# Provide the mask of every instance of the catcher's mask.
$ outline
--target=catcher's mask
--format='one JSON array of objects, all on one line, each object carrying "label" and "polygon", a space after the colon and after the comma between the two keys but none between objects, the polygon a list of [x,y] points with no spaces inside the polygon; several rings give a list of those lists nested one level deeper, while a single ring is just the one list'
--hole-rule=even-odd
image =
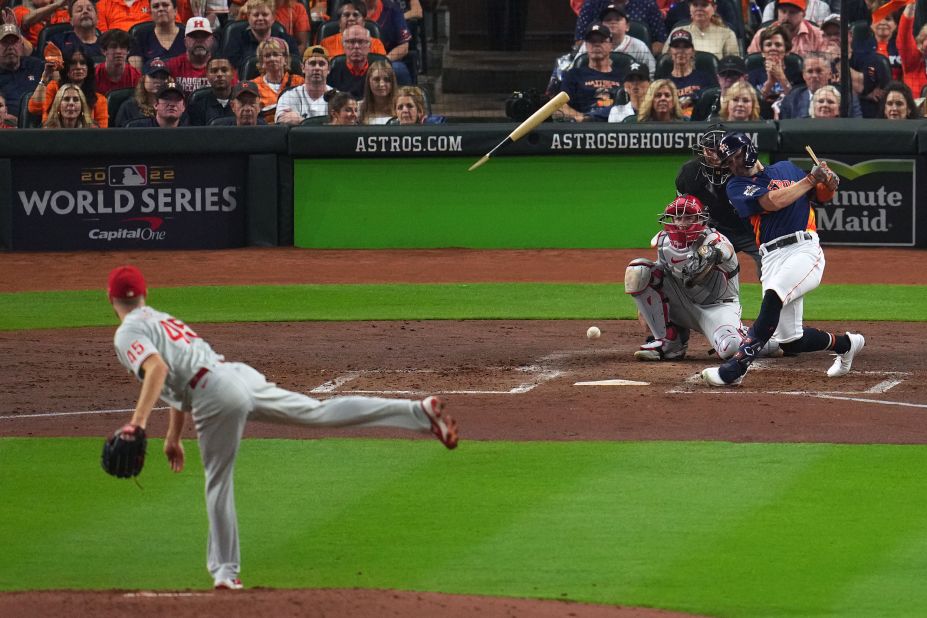
[{"label": "catcher's mask", "polygon": [[706,132],[699,135],[697,142],[693,149],[695,156],[699,162],[702,175],[713,185],[720,186],[724,184],[730,176],[730,169],[723,163],[717,149],[726,133],[722,125],[712,125]]},{"label": "catcher's mask", "polygon": [[686,194],[678,197],[665,208],[664,212],[660,215],[659,220],[668,236],[672,245],[676,248],[683,249],[688,247],[697,240],[702,232],[706,229],[709,217],[704,211],[700,200],[694,196]]},{"label": "catcher's mask", "polygon": [[726,163],[736,154],[741,151],[744,151],[744,166],[749,169],[753,167],[757,162],[758,156],[757,150],[749,136],[742,132],[733,132],[725,135],[718,145],[717,151],[719,155],[722,163]]}]

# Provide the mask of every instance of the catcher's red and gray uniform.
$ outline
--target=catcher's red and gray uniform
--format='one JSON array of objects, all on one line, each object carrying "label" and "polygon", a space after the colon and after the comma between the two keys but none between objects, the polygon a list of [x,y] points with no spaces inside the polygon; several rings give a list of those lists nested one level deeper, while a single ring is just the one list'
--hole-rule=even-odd
[{"label": "catcher's red and gray uniform", "polygon": [[642,317],[650,329],[655,340],[645,344],[634,355],[640,360],[680,359],[685,356],[689,329],[703,333],[722,359],[734,356],[742,340],[741,307],[739,300],[739,263],[733,247],[729,240],[717,231],[706,226],[707,218],[698,199],[690,195],[682,195],[669,204],[660,218],[665,228],[651,241],[657,252],[657,262],[640,258],[631,261],[625,271],[625,291],[632,296]]}]

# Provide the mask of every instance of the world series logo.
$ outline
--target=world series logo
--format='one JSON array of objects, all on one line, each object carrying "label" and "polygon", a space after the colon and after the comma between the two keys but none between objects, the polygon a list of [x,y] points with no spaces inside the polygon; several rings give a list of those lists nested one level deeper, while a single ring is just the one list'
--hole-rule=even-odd
[{"label": "world series logo", "polygon": [[104,167],[84,168],[80,170],[80,182],[85,185],[90,185],[116,187],[138,187],[171,183],[176,177],[174,168],[167,166],[150,166],[143,164],[132,164],[128,165],[112,165]]}]

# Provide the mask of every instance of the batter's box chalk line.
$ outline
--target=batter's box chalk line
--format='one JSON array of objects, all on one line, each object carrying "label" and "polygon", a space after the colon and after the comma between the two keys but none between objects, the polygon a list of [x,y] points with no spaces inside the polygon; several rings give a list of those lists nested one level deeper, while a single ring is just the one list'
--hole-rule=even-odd
[{"label": "batter's box chalk line", "polygon": [[[597,348],[589,349],[556,351],[541,357],[534,363],[517,367],[486,367],[487,370],[503,372],[516,372],[526,374],[531,377],[509,389],[491,389],[481,390],[471,389],[437,390],[442,394],[509,395],[524,394],[545,383],[571,373],[558,365],[571,359],[612,354],[623,354],[627,351],[620,348]],[[405,369],[397,370],[373,369],[348,371],[312,389],[310,394],[363,394],[386,395],[424,395],[434,391],[397,389],[381,390],[342,390],[343,386],[362,376],[377,373],[406,374],[433,374],[438,372],[432,369]]]},{"label": "batter's box chalk line", "polygon": [[[853,395],[875,395],[885,393],[896,386],[903,383],[907,377],[912,376],[911,372],[887,371],[857,371],[850,374],[885,378],[874,385],[862,391],[818,391],[808,390],[788,391],[752,389],[746,389],[742,386],[731,388],[713,388],[705,386],[699,389],[689,388],[668,390],[667,394],[755,394],[808,396],[817,398],[839,400],[927,409],[927,404],[885,400],[857,397]],[[756,361],[751,368],[751,373],[766,370],[773,368],[771,361]],[[704,385],[699,372],[684,379],[687,385]],[[799,373],[806,373],[807,369],[775,367],[776,371]]]}]

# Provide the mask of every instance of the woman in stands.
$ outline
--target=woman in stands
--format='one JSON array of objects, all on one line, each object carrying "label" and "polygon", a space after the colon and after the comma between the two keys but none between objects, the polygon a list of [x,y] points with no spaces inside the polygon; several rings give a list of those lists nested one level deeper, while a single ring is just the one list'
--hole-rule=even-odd
[{"label": "woman in stands", "polygon": [[810,118],[819,118],[828,119],[840,117],[840,110],[841,96],[837,88],[831,85],[827,85],[818,89],[812,97],[809,112]]},{"label": "woman in stands", "polygon": [[92,111],[88,104],[83,92],[78,85],[71,83],[65,83],[59,88],[50,108],[47,120],[43,124],[43,128],[88,128],[96,126],[93,120]]},{"label": "woman in stands", "polygon": [[898,27],[896,42],[901,58],[904,82],[916,96],[924,96],[924,90],[927,85],[927,36],[927,23],[923,26],[915,37],[913,33],[916,3],[912,2],[906,6],[902,14]]},{"label": "woman in stands", "polygon": [[287,34],[294,38],[298,44],[298,52],[301,57],[308,43],[311,26],[310,27],[309,16],[305,6],[297,0],[275,0],[275,6],[274,13],[275,21],[283,27]]},{"label": "woman in stands", "polygon": [[5,97],[0,93],[0,129],[9,129],[18,127],[15,117],[9,115]]},{"label": "woman in stands", "polygon": [[721,107],[720,118],[724,121],[754,121],[760,119],[760,106],[756,90],[753,86],[744,81],[737,81],[721,96]]},{"label": "woman in stands", "polygon": [[881,109],[879,117],[892,120],[913,119],[918,119],[921,117],[913,96],[910,90],[906,84],[896,81],[892,81],[886,86],[882,100]]},{"label": "woman in stands", "polygon": [[670,79],[659,79],[652,82],[642,102],[637,116],[638,122],[660,122],[683,121],[687,119],[683,112],[676,87]]},{"label": "woman in stands", "polygon": [[150,0],[151,20],[155,24],[153,29],[137,33],[128,60],[130,64],[140,71],[155,58],[163,60],[186,53],[183,28],[177,24],[177,0]]},{"label": "woman in stands", "polygon": [[113,126],[124,127],[131,121],[144,118],[154,118],[158,92],[166,83],[170,77],[170,73],[163,62],[159,59],[155,59],[149,65],[145,73],[136,86],[133,96],[122,104],[117,113]]},{"label": "woman in stands", "polygon": [[714,72],[708,74],[702,70],[695,68],[695,52],[692,34],[686,30],[674,30],[668,40],[669,52],[673,65],[669,79],[675,84],[682,109],[686,117],[690,117],[702,91],[718,85]]},{"label": "woman in stands", "polygon": [[394,115],[400,125],[415,125],[424,124],[426,117],[426,113],[424,97],[420,89],[413,86],[403,86],[398,89],[395,102]]},{"label": "woman in stands", "polygon": [[84,100],[92,103],[92,117],[94,125],[105,129],[109,123],[107,102],[105,96],[96,92],[95,67],[92,57],[87,54],[83,47],[75,47],[63,55],[63,67],[58,81],[50,80],[55,70],[53,63],[46,63],[45,70],[28,103],[29,112],[37,115],[41,114],[43,125],[50,115],[50,109],[60,88],[66,84],[75,84],[83,93]]},{"label": "woman in stands", "polygon": [[[719,59],[725,56],[732,55],[740,56],[741,52],[736,35],[723,21],[716,11],[715,0],[690,0],[689,7],[691,23],[679,27],[674,30],[683,29],[689,31],[692,36],[695,50],[712,53]],[[669,39],[673,39],[671,33]]]},{"label": "woman in stands", "polygon": [[364,96],[360,106],[359,124],[371,125],[386,124],[394,114],[396,93],[398,88],[396,76],[390,62],[384,61],[376,61],[369,66],[365,82]]},{"label": "woman in stands", "polygon": [[289,71],[290,61],[288,44],[284,40],[277,37],[272,37],[258,45],[257,66],[260,76],[253,80],[261,95],[261,113],[266,123],[273,125],[278,99],[287,89],[304,84],[304,78]]},{"label": "woman in stands", "polygon": [[329,115],[329,125],[358,125],[358,104],[354,96],[347,92],[331,90],[324,96],[328,99]]},{"label": "woman in stands", "polygon": [[780,25],[773,24],[762,31],[759,41],[764,64],[762,68],[755,69],[748,72],[748,81],[759,90],[767,103],[771,104],[779,100],[791,91],[791,82],[785,71],[785,58],[792,48],[790,33]]}]

